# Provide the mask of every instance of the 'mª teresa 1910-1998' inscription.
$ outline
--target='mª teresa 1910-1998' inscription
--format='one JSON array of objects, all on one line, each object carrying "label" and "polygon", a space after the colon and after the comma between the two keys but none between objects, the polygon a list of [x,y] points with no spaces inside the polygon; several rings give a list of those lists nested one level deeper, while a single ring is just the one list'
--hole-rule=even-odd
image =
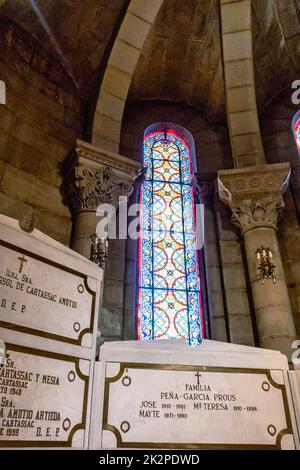
[{"label": "'m\u00aa teresa 1910-1998' inscription", "polygon": [[177,366],[142,364],[120,364],[117,371],[117,364],[107,363],[107,376],[105,386],[105,392],[102,447],[129,447],[202,448],[280,448],[282,438],[289,434],[289,442],[293,442],[291,426],[282,371],[219,369],[191,366]]},{"label": "'m\u00aa teresa 1910-1998' inscription", "polygon": [[83,276],[77,275],[66,268],[55,265],[38,258],[34,255],[29,256],[0,244],[0,257],[1,261],[0,272],[0,326],[8,328],[13,324],[13,329],[28,333],[44,336],[54,339],[76,343],[82,333],[92,332],[93,322],[93,293],[87,287]]},{"label": "'m\u00aa teresa 1910-1998' inscription", "polygon": [[[42,354],[15,346],[10,346],[7,350],[5,365],[0,367],[0,447],[29,445],[34,446],[47,446],[55,444],[59,447],[72,445],[74,431],[86,428],[83,420],[86,414],[88,383],[88,378],[79,367],[87,368],[85,373],[89,374],[89,362],[44,352]],[[83,433],[79,444],[77,441],[77,446],[83,446]]]}]

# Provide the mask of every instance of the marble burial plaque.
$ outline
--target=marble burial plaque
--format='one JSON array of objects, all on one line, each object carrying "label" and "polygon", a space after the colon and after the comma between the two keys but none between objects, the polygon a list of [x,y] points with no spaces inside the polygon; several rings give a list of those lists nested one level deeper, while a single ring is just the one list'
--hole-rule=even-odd
[{"label": "marble burial plaque", "polygon": [[4,341],[0,339],[0,367],[4,362],[6,353],[5,355],[5,345]]},{"label": "marble burial plaque", "polygon": [[248,369],[175,365],[163,365],[107,362],[106,367],[102,435],[102,448],[162,448],[251,449],[294,449],[293,432],[282,370]]},{"label": "marble burial plaque", "polygon": [[0,327],[9,329],[77,345],[83,345],[87,347],[92,347],[92,336],[93,330],[96,292],[92,290],[89,283],[92,279],[81,273],[73,270],[4,242],[0,240]]},{"label": "marble burial plaque", "polygon": [[87,421],[89,378],[91,365],[90,361],[77,359],[72,357],[59,355],[53,353],[29,349],[13,345],[7,345],[7,357],[5,365],[0,368],[0,447],[87,447]]}]

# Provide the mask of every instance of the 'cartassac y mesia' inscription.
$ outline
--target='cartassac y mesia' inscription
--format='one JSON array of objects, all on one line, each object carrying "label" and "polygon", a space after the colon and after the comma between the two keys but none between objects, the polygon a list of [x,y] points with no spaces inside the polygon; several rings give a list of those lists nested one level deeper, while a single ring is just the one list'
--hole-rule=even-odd
[{"label": "'cartassac y mesia' inscription", "polygon": [[84,363],[85,368],[89,367],[88,361],[84,361],[76,367],[75,361],[65,359],[50,353],[43,353],[43,355],[17,347],[12,346],[7,348],[7,358],[4,366],[0,366],[0,447],[11,445],[21,446],[28,442],[33,446],[41,445],[46,446],[56,441],[58,446],[72,446],[72,431],[75,427],[84,428],[86,424],[82,420],[86,403],[86,396],[87,390],[85,376],[81,370],[79,376],[77,368]]},{"label": "'cartassac y mesia' inscription", "polygon": [[106,400],[104,404],[103,447],[165,446],[170,447],[194,446],[221,447],[231,446],[254,447],[278,447],[283,436],[291,433],[288,411],[285,402],[286,397],[283,382],[283,375],[281,371],[238,371],[224,369],[217,371],[207,368],[191,369],[187,366],[179,366],[121,365],[121,373],[116,368],[117,364],[107,363]]},{"label": "'cartassac y mesia' inscription", "polygon": [[9,328],[9,324],[13,324],[15,329],[36,334],[40,334],[57,339],[61,337],[66,340],[76,341],[83,330],[90,330],[92,320],[92,303],[93,297],[86,287],[83,278],[72,273],[62,267],[60,268],[32,256],[28,256],[0,244],[0,326]]}]

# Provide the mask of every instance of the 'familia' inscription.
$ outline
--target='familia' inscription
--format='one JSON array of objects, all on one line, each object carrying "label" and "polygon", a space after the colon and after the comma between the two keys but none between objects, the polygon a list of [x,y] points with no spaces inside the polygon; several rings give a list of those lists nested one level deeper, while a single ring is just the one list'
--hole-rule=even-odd
[{"label": "'familia' inscription", "polygon": [[[162,410],[172,409],[172,402],[176,404],[173,407],[178,411],[185,411],[187,407],[186,403],[192,403],[193,410],[197,410],[202,409],[208,411],[230,411],[230,407],[229,404],[237,401],[236,395],[231,393],[219,393],[213,390],[212,386],[208,384],[201,384],[200,381],[201,375],[198,371],[195,375],[197,380],[197,384],[185,384],[183,392],[175,391],[160,391],[160,400],[143,400],[140,405],[139,414],[139,418],[162,418]],[[182,413],[182,417],[187,417],[187,413]],[[175,414],[171,413],[174,418]]]}]

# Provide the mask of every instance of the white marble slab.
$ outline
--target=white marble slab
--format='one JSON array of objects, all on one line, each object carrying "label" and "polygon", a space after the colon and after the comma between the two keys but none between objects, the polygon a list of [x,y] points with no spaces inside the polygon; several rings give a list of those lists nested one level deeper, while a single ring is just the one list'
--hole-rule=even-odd
[{"label": "white marble slab", "polygon": [[0,367],[3,363],[5,358],[6,351],[5,348],[5,344],[3,340],[0,339]]},{"label": "white marble slab", "polygon": [[[4,216],[0,216],[0,320],[1,336],[6,341],[11,341],[11,335],[4,333],[11,331],[32,337],[39,340],[44,346],[49,340],[83,348],[89,348],[91,358],[94,354],[96,342],[100,288],[103,272],[93,263],[36,230],[30,234],[22,231],[18,226],[17,222]],[[20,334],[17,338],[18,345],[20,340]]]},{"label": "white marble slab", "polygon": [[299,445],[287,374],[288,368],[287,359],[280,353],[260,349],[206,341],[197,348],[192,348],[182,341],[157,341],[153,342],[129,342],[105,343],[100,352],[100,363],[95,365],[95,374],[91,437],[91,448],[141,448],[270,449],[293,449]]},{"label": "white marble slab", "polygon": [[88,447],[92,387],[98,320],[98,309],[103,271],[88,260],[38,231],[27,233],[20,229],[17,221],[0,215],[0,339],[5,341],[8,357],[7,365],[0,368],[0,447],[61,448],[66,447],[80,449]]},{"label": "white marble slab", "polygon": [[13,345],[7,345],[7,357],[4,365],[0,369],[0,448],[15,447],[27,447],[59,448],[64,447],[87,448],[88,442],[91,392],[93,369],[93,362],[59,354],[36,350]]},{"label": "white marble slab", "polygon": [[296,417],[298,434],[300,441],[300,370],[297,370],[289,372],[289,377],[291,386],[292,398]]}]

